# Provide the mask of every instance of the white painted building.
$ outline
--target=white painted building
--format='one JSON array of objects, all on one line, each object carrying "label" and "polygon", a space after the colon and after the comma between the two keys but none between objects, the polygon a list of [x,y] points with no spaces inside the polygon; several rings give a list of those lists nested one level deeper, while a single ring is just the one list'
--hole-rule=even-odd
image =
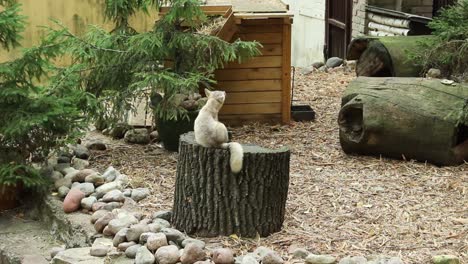
[{"label": "white painted building", "polygon": [[326,0],[284,0],[282,1],[290,6],[290,11],[294,13],[294,21],[292,29],[292,66],[301,67],[309,66],[315,62],[324,60],[325,32],[325,14]]}]

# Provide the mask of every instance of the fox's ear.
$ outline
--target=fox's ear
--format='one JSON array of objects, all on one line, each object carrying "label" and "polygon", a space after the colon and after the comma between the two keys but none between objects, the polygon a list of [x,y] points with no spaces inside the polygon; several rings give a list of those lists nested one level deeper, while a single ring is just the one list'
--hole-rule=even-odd
[{"label": "fox's ear", "polygon": [[206,89],[204,90],[207,97],[210,97],[211,93],[208,89],[204,88]]}]

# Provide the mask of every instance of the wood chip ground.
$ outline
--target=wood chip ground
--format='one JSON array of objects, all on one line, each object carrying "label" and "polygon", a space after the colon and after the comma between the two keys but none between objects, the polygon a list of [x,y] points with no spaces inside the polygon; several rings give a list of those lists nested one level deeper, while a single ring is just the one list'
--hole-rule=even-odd
[{"label": "wood chip ground", "polygon": [[[248,252],[259,246],[267,246],[279,251],[283,256],[287,256],[289,247],[300,246],[318,254],[331,254],[337,257],[354,256],[387,255],[401,257],[405,263],[430,263],[431,256],[438,254],[452,254],[460,257],[462,263],[468,263],[468,164],[455,167],[438,167],[428,164],[412,161],[394,160],[378,157],[349,156],[341,151],[338,136],[337,115],[340,108],[341,94],[347,85],[355,76],[341,68],[329,73],[315,72],[305,75],[297,73],[295,80],[295,104],[310,104],[318,114],[316,122],[294,123],[288,126],[275,126],[254,124],[232,129],[233,139],[242,143],[252,143],[271,148],[289,146],[292,151],[289,193],[286,218],[283,230],[267,238],[247,239],[233,237],[209,239],[205,241],[218,245],[231,246],[238,254]],[[102,171],[110,164],[130,176],[133,187],[150,187],[153,196],[141,202],[141,206],[149,213],[158,210],[166,210],[172,208],[177,154],[167,152],[156,144],[145,146],[131,145],[107,139],[111,149],[105,152],[93,152],[92,161]],[[93,131],[89,137],[103,137]],[[298,261],[288,259],[289,263]]]}]

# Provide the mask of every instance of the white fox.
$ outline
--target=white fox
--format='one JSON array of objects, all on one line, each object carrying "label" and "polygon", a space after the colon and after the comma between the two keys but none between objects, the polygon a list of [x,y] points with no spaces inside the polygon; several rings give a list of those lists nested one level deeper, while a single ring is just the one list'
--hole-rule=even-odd
[{"label": "white fox", "polygon": [[195,139],[197,143],[205,147],[220,147],[225,149],[230,148],[230,168],[233,173],[238,173],[241,171],[243,163],[243,148],[239,143],[233,142],[228,143],[228,131],[224,124],[218,121],[218,114],[225,101],[226,93],[223,91],[213,91],[211,92],[205,88],[205,93],[209,99],[200,111],[194,125]]}]

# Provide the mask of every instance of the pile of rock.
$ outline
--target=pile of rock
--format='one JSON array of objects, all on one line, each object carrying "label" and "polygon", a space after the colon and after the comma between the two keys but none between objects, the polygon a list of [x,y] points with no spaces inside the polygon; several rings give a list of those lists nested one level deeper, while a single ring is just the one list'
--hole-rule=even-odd
[{"label": "pile of rock", "polygon": [[93,211],[104,210],[111,211],[116,208],[120,208],[126,204],[131,205],[147,197],[150,193],[147,188],[139,188],[135,189],[125,188],[128,184],[129,179],[127,175],[121,173],[111,166],[102,174],[93,169],[83,169],[79,170],[64,163],[60,163],[54,167],[58,170],[53,171],[51,176],[54,181],[54,187],[60,198],[64,198],[63,208],[66,213],[75,212],[81,208],[87,211]]}]

